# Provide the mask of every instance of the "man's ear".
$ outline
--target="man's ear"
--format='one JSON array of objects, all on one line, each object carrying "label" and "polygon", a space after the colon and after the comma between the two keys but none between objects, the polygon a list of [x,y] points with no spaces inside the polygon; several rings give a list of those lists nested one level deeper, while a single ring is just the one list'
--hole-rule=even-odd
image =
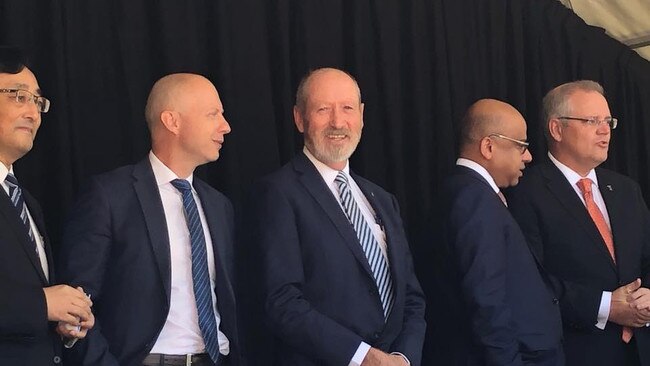
[{"label": "man's ear", "polygon": [[179,134],[180,126],[180,117],[178,112],[172,111],[162,111],[160,117],[163,126],[169,131],[175,135]]},{"label": "man's ear", "polygon": [[563,131],[563,127],[564,127],[560,120],[556,118],[553,118],[548,121],[549,136],[555,141],[559,143],[562,139]]},{"label": "man's ear", "polygon": [[293,111],[294,121],[296,126],[299,131],[299,132],[304,133],[304,122],[302,114],[298,106],[294,106]]},{"label": "man's ear", "polygon": [[494,146],[492,138],[488,136],[485,137],[481,139],[479,147],[481,155],[487,160],[488,160],[492,159]]}]

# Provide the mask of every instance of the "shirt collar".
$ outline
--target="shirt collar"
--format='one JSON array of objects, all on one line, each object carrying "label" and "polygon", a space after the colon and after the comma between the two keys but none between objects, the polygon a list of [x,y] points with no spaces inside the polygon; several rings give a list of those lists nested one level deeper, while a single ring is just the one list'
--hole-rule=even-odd
[{"label": "shirt collar", "polygon": [[597,188],[598,184],[597,176],[594,169],[591,169],[588,174],[584,177],[580,176],[579,174],[558,160],[548,151],[548,156],[553,164],[558,168],[573,187],[575,187],[578,181],[583,178],[588,178],[594,183]]},{"label": "shirt collar", "polygon": [[468,168],[476,172],[482,176],[496,193],[500,193],[500,190],[493,178],[485,168],[479,164],[469,159],[463,158],[458,158],[455,165],[463,166]]},{"label": "shirt collar", "polygon": [[9,173],[13,174],[13,165],[12,165],[8,168],[3,164],[5,163],[0,163],[0,182],[4,182],[6,178]]},{"label": "shirt collar", "polygon": [[[338,170],[333,169],[317,159],[311,153],[306,147],[303,147],[303,152],[314,165],[328,186],[330,186],[334,183],[335,179],[339,172]],[[349,161],[346,161],[346,164],[342,171],[349,177]]]},{"label": "shirt collar", "polygon": [[[149,158],[157,185],[160,186],[170,183],[173,179],[181,179],[170,169],[156,157],[152,150],[149,152]],[[193,180],[193,174],[192,174],[186,179],[192,186]]]}]

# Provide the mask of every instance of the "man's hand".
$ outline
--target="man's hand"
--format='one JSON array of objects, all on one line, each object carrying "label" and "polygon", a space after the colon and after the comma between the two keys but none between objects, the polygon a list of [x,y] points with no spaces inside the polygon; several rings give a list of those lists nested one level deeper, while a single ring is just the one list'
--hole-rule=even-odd
[{"label": "man's hand", "polygon": [[631,307],[635,309],[639,314],[640,318],[644,319],[646,327],[650,322],[650,289],[642,287],[632,293],[627,297],[627,301],[629,302]]},{"label": "man's hand", "polygon": [[361,365],[362,366],[407,366],[406,360],[402,357],[398,355],[393,355],[385,353],[380,350],[375,348],[371,348],[366,355]]},{"label": "man's hand", "polygon": [[[620,325],[631,327],[641,327],[646,325],[650,320],[650,311],[646,310],[646,305],[650,307],[650,290],[644,288],[640,288],[641,282],[640,278],[626,285],[617,288],[612,294],[610,313],[609,320]],[[634,302],[638,299],[638,303]]]},{"label": "man's hand", "polygon": [[43,288],[46,299],[47,309],[47,316],[49,321],[58,321],[68,323],[74,326],[80,325],[88,329],[94,325],[94,317],[91,310],[92,302],[85,294],[81,288],[76,289],[66,285],[55,286]]}]

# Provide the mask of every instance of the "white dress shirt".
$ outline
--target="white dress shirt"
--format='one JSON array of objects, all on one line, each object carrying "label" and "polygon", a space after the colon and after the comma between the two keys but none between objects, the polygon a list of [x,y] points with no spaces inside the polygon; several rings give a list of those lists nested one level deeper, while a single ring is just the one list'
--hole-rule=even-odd
[{"label": "white dress shirt", "polygon": [[[580,179],[585,178],[589,178],[592,182],[592,194],[594,201],[603,215],[607,224],[611,231],[610,219],[608,213],[604,200],[600,191],[598,188],[598,180],[594,169],[590,170],[584,178],[570,168],[559,161],[549,152],[548,155],[552,163],[560,170],[585,206],[586,208],[586,204],[582,192],[577,184]],[[608,320],[610,309],[611,298],[612,292],[608,291],[603,291],[595,326],[600,329],[604,329]]]},{"label": "white dress shirt", "polygon": [[[385,232],[380,224],[375,211],[359,187],[349,173],[349,160],[342,171],[348,178],[349,185],[353,198],[360,209],[364,218],[369,226],[373,235],[379,244],[381,252],[385,259],[387,264],[389,265],[387,253],[387,245]],[[333,169],[316,159],[305,146],[303,152],[317,169],[319,173],[339,204],[342,210],[344,210],[342,203],[340,199],[339,190],[335,180],[340,171]],[[347,366],[360,366],[372,346],[362,341],[350,362]],[[392,354],[399,355],[404,358],[409,366],[411,362],[401,353],[396,352]]]},{"label": "white dress shirt", "polygon": [[[39,231],[25,202],[27,214],[32,232],[34,235],[34,239],[36,243],[36,249],[40,263],[46,278],[49,282],[49,266],[47,261],[47,257],[45,251],[44,240]],[[0,163],[0,184],[7,194],[9,196],[9,186],[5,182],[6,177],[10,172],[13,176],[13,168],[11,165],[8,170],[7,167],[2,163]],[[17,210],[17,215],[20,215]],[[24,192],[23,194],[23,200],[24,198]]]},{"label": "white dress shirt", "polygon": [[[190,235],[185,216],[182,195],[170,182],[179,177],[159,160],[151,151],[149,157],[163,206],[169,239],[171,264],[171,291],[169,312],[162,330],[150,353],[157,353],[177,355],[205,353],[205,344],[198,323],[198,315],[193,288]],[[197,206],[205,238],[211,289],[215,289],[215,275],[216,271],[212,241],[201,203],[196,191],[192,187],[192,193]],[[219,329],[218,334],[219,349],[221,354],[229,355],[229,340]],[[217,309],[217,299],[213,290],[212,299],[217,327],[220,325],[220,315]],[[192,184],[193,174],[185,179]]]}]

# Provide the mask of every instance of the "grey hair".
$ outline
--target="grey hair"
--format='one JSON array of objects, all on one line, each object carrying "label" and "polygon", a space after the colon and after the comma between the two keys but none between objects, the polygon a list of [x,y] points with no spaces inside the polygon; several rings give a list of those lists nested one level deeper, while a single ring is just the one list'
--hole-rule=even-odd
[{"label": "grey hair", "polygon": [[549,91],[544,97],[542,101],[541,121],[545,138],[549,143],[551,141],[549,127],[549,120],[570,113],[569,109],[568,100],[571,95],[577,91],[592,92],[596,92],[604,96],[605,95],[603,87],[597,82],[590,80],[579,80],[577,81],[569,82],[556,87]]}]

